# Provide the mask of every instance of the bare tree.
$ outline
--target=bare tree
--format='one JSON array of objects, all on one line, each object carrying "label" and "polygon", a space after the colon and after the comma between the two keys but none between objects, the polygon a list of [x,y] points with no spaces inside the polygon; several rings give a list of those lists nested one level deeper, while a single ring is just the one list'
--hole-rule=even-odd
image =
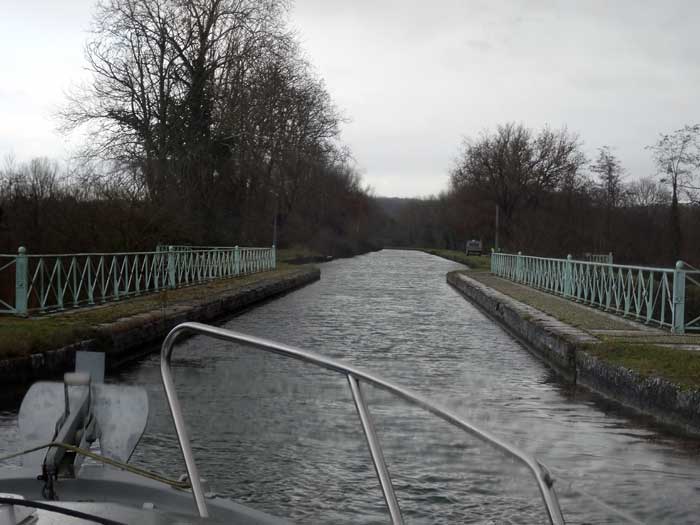
[{"label": "bare tree", "polygon": [[150,195],[159,199],[172,178],[177,192],[203,193],[208,189],[221,156],[230,154],[230,130],[223,125],[231,94],[243,88],[246,66],[261,54],[256,48],[266,43],[265,38],[277,29],[281,2],[256,2],[252,0],[207,0],[199,2],[184,2],[173,0],[106,0],[98,4],[94,24],[93,37],[86,47],[87,66],[93,75],[92,85],[74,95],[62,116],[68,129],[88,124],[92,131],[91,154],[132,164],[140,162],[140,171]]},{"label": "bare tree", "polygon": [[88,156],[106,159],[133,178],[132,185],[142,190],[153,208],[174,209],[171,221],[181,237],[208,236],[240,236],[236,241],[253,241],[265,230],[260,224],[269,225],[269,241],[278,222],[283,233],[289,216],[310,211],[300,208],[306,192],[316,196],[320,177],[352,194],[353,186],[337,182],[339,175],[352,167],[349,161],[336,162],[337,153],[344,149],[338,142],[340,116],[323,83],[313,72],[284,21],[285,0],[103,0],[97,7],[92,38],[86,49],[88,68],[93,72],[93,83],[73,96],[62,116],[67,129],[86,126],[92,131]]},{"label": "bare tree", "polygon": [[509,241],[514,213],[523,207],[536,206],[543,193],[557,188],[563,181],[573,180],[586,159],[581,152],[578,137],[569,133],[566,129],[556,131],[546,128],[536,134],[522,125],[509,123],[498,127],[494,133],[485,132],[475,140],[465,139],[461,156],[451,174],[451,180],[453,188],[470,187],[497,205],[504,236]]},{"label": "bare tree", "polygon": [[662,134],[655,144],[646,148],[652,152],[660,177],[660,182],[671,186],[670,224],[671,231],[671,256],[679,259],[683,242],[679,206],[679,195],[688,195],[693,177],[700,166],[700,125],[691,125],[687,125],[669,134]]},{"label": "bare tree", "polygon": [[598,156],[591,164],[590,170],[598,176],[598,186],[602,192],[606,207],[611,208],[617,207],[622,203],[624,189],[622,182],[622,178],[624,171],[619,160],[612,152],[609,146],[604,146],[598,149]]},{"label": "bare tree", "polygon": [[605,251],[611,251],[614,249],[612,236],[612,226],[615,209],[621,205],[623,198],[623,186],[622,181],[623,169],[619,160],[612,152],[608,146],[604,146],[598,149],[598,156],[590,166],[590,170],[598,176],[598,187],[605,209]]},{"label": "bare tree", "polygon": [[630,206],[644,208],[653,207],[670,203],[671,199],[671,195],[663,186],[663,185],[651,177],[645,177],[629,183],[625,192],[625,197],[627,202]]}]

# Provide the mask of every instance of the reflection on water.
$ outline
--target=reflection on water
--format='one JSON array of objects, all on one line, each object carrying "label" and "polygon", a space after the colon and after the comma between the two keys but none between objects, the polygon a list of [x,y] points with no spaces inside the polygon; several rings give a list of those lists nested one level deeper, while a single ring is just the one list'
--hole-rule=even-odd
[{"label": "reflection on water", "polygon": [[[554,471],[561,502],[569,523],[621,523],[623,514],[648,523],[695,523],[700,515],[698,441],[670,437],[668,433],[589,394],[559,383],[551,371],[445,284],[445,273],[460,265],[418,252],[387,251],[323,265],[321,281],[223,323],[227,327],[299,346],[373,370],[434,399],[540,458]],[[187,340],[175,351],[176,381],[193,437],[193,446],[201,471],[218,491],[255,507],[302,522],[384,522],[388,519],[345,379],[290,360],[197,337]],[[367,393],[406,520],[410,522],[537,523],[544,521],[538,496],[526,473],[487,447],[387,395],[368,389]],[[176,476],[184,470],[159,382],[158,358],[154,354],[111,380],[145,385],[152,399],[149,426],[133,460]],[[1,450],[18,449],[14,428],[16,408],[0,414]]]}]

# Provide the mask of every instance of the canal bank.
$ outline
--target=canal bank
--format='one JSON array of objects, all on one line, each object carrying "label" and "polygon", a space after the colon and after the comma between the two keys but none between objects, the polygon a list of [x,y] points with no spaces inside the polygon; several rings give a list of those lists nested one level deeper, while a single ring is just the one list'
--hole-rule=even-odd
[{"label": "canal bank", "polygon": [[[549,364],[564,378],[662,422],[695,434],[700,434],[700,391],[693,383],[698,355],[697,338],[672,336],[666,332],[643,325],[496,277],[486,272],[455,271],[447,274],[448,283],[519,339],[535,354]],[[665,353],[666,362],[678,361],[667,370],[653,359],[624,360],[626,355],[644,353]],[[677,368],[686,368],[687,375],[677,373]]]},{"label": "canal bank", "polygon": [[[242,312],[255,305],[299,288],[320,279],[320,271],[316,266],[285,269],[246,277],[217,281],[206,284],[82,310],[31,319],[3,319],[3,343],[5,347],[15,344],[17,348],[5,348],[5,355],[0,360],[0,380],[5,384],[20,384],[57,376],[74,369],[75,351],[102,351],[106,353],[108,370],[115,370],[124,364],[151,351],[154,343],[161,339],[177,324],[187,321],[209,322]],[[22,332],[45,334],[27,348],[23,348]],[[51,347],[52,340],[57,343]]]}]

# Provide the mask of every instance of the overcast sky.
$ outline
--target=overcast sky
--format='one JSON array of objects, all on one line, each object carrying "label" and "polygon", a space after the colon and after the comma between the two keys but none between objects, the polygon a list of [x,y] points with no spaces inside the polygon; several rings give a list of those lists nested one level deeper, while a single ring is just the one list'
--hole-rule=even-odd
[{"label": "overcast sky", "polygon": [[[298,33],[307,54],[341,110],[351,121],[343,127],[343,140],[350,145],[366,182],[381,196],[419,196],[438,192],[447,187],[448,171],[464,136],[475,136],[480,131],[508,121],[521,122],[532,128],[565,126],[580,135],[590,156],[603,144],[613,147],[631,179],[653,174],[654,168],[645,147],[655,141],[659,133],[700,121],[700,37],[700,2],[623,1],[437,0],[415,2],[408,0],[298,0],[290,12],[290,23]],[[83,46],[94,0],[0,0],[0,157],[11,152],[20,159],[44,155],[61,159],[70,154],[70,143],[56,131],[52,114],[64,99],[64,91],[84,77]]]}]

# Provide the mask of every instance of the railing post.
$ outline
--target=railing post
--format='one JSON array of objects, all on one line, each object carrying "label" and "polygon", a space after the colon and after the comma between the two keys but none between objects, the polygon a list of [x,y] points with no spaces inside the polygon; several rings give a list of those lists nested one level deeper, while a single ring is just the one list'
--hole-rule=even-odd
[{"label": "railing post", "polygon": [[685,332],[684,320],[685,314],[685,273],[683,261],[680,260],[676,262],[673,279],[673,297],[672,301],[673,305],[672,318],[672,332],[675,334],[684,334]]},{"label": "railing post", "polygon": [[133,266],[134,270],[132,279],[133,278],[135,282],[135,291],[136,295],[140,295],[140,280],[141,278],[139,262],[139,258],[138,254],[134,254],[134,261]]},{"label": "railing post", "polygon": [[15,302],[15,313],[18,315],[27,315],[28,309],[28,258],[26,254],[26,249],[24,246],[20,246],[18,250],[18,254],[15,261],[15,275],[16,279]]},{"label": "railing post", "polygon": [[398,502],[396,498],[393,486],[380,443],[378,439],[373,421],[362,392],[359,381],[351,374],[346,375],[351,391],[351,392],[361,423],[368,445],[369,450],[386,504],[388,508],[392,524],[403,524],[403,520]]},{"label": "railing post", "polygon": [[71,261],[72,273],[72,280],[73,288],[72,286],[73,303],[73,307],[77,308],[78,304],[78,296],[77,292],[78,288],[77,263],[77,258],[74,256]]},{"label": "railing post", "polygon": [[234,246],[234,258],[235,274],[233,274],[237,276],[240,275],[240,250],[238,246]]},{"label": "railing post", "polygon": [[94,305],[94,284],[96,284],[96,275],[95,278],[95,283],[93,283],[91,263],[91,259],[88,255],[85,262],[86,266],[87,283],[88,303],[90,305]]},{"label": "railing post", "polygon": [[523,252],[519,251],[517,256],[516,265],[516,279],[519,283],[523,281],[523,260],[522,253]]},{"label": "railing post", "polygon": [[121,274],[120,266],[117,255],[112,255],[112,267],[114,268],[113,281],[113,285],[114,299],[118,300],[120,295],[120,291],[119,289],[121,282],[120,276]]},{"label": "railing post", "polygon": [[174,248],[172,245],[168,247],[168,257],[167,261],[168,277],[168,282],[169,288],[174,289],[176,286],[176,279],[175,256]]},{"label": "railing post", "polygon": [[100,278],[101,286],[101,291],[100,289],[101,297],[101,303],[105,303],[107,301],[108,291],[108,286],[105,279],[105,259],[104,255],[100,255],[100,265],[99,267],[101,279]]},{"label": "railing post", "polygon": [[572,294],[573,277],[572,262],[572,255],[568,253],[565,264],[563,290],[564,288],[564,296],[569,298]]},{"label": "railing post", "polygon": [[[54,266],[55,270],[56,280],[56,286],[57,302],[59,310],[64,310],[64,297],[65,289],[62,283],[62,276],[63,264],[60,256],[56,256],[56,261]],[[69,277],[66,273],[66,279]]]},{"label": "railing post", "polygon": [[490,268],[491,273],[495,274],[495,251],[493,247],[491,249]]},{"label": "railing post", "polygon": [[276,270],[276,247],[273,243],[271,250],[271,270]]}]

